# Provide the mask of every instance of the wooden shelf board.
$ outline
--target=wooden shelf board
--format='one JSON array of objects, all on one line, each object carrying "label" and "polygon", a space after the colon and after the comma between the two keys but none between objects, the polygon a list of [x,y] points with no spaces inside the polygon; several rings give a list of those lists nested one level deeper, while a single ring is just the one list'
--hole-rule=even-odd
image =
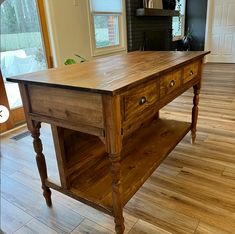
[{"label": "wooden shelf board", "polygon": [[107,214],[112,215],[113,215],[113,213],[112,209],[97,204],[93,201],[88,200],[86,196],[81,196],[81,194],[79,194],[75,193],[70,190],[69,190],[62,188],[62,187],[57,179],[54,180],[50,178],[46,180],[46,185],[51,188],[55,190],[73,198],[83,203],[95,208],[96,209],[101,211]]},{"label": "wooden shelf board", "polygon": [[171,10],[160,9],[144,8],[140,8],[136,10],[136,16],[166,16],[170,17],[175,16],[179,16],[179,11]]},{"label": "wooden shelf board", "polygon": [[[191,124],[189,123],[170,120],[162,120],[160,119],[144,127],[124,141],[122,153],[121,170],[122,197],[124,206],[166,157],[190,130]],[[73,151],[73,157],[70,158],[68,165],[72,167],[67,169],[70,173],[71,185],[70,189],[66,191],[60,187],[49,183],[50,187],[60,191],[76,199],[84,202],[92,206],[109,214],[112,214],[112,181],[110,171],[110,162],[108,158],[108,154],[105,151],[104,145],[100,140],[98,141],[91,139],[93,143],[90,152],[88,147],[87,153],[75,154]],[[76,166],[73,165],[72,161],[76,162]]]}]

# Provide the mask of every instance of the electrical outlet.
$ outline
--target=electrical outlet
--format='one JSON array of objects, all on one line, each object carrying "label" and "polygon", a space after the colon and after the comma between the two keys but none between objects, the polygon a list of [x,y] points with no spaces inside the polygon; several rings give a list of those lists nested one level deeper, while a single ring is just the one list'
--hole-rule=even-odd
[{"label": "electrical outlet", "polygon": [[73,0],[74,2],[74,6],[78,6],[79,4],[79,0]]}]

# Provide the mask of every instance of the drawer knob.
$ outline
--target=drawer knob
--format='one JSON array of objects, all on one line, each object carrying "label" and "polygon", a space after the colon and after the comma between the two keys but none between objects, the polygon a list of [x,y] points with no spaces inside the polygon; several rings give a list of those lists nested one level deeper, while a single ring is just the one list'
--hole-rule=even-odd
[{"label": "drawer knob", "polygon": [[194,74],[192,70],[190,72],[190,76],[192,76]]},{"label": "drawer knob", "polygon": [[141,97],[141,99],[139,101],[139,105],[141,105],[145,104],[147,100],[146,97]]},{"label": "drawer knob", "polygon": [[172,80],[169,85],[170,87],[174,87],[176,83],[175,84],[175,80]]}]

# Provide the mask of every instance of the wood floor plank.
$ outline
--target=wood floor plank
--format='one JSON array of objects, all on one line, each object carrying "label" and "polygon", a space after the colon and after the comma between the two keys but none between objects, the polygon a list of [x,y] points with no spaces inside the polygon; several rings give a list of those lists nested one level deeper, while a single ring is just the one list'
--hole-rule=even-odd
[{"label": "wood floor plank", "polygon": [[[234,207],[232,207],[233,200],[231,200],[231,206],[230,203],[225,204],[223,201],[218,198],[213,198],[213,193],[209,196],[204,195],[204,191],[200,192],[198,191],[199,195],[195,194],[195,190],[191,190],[190,184],[181,183],[175,186],[170,182],[167,186],[167,181],[163,181],[162,183],[159,183],[159,177],[158,182],[154,181],[153,183],[146,183],[138,194],[144,200],[150,199],[153,204],[160,204],[165,208],[169,208],[175,211],[181,212],[188,216],[193,217],[199,220],[203,220],[215,227],[222,228],[228,231],[235,230],[235,224]],[[212,200],[214,202],[208,201],[208,199]],[[200,187],[196,190],[200,190]]]},{"label": "wood floor plank", "polygon": [[[224,177],[220,174],[216,174],[216,175],[213,174],[208,171],[197,170],[194,168],[188,168],[187,166],[182,168],[181,172],[176,177],[186,181],[197,181],[200,185],[205,186],[209,189],[213,189],[212,190],[217,186],[217,190],[227,194],[227,197],[229,200],[230,196],[235,196],[235,181],[231,181],[231,180]],[[231,186],[227,187],[229,183]],[[226,195],[223,196],[226,197]]]},{"label": "wood floor plank", "polygon": [[207,161],[200,157],[193,155],[186,154],[178,149],[176,149],[165,161],[163,165],[171,166],[172,167],[177,167],[181,169],[186,166],[189,168],[196,169],[194,170],[200,169],[198,170],[208,172],[211,174],[217,175],[221,175],[225,168],[225,166],[219,164],[212,161]]},{"label": "wood floor plank", "polygon": [[192,194],[184,194],[180,193],[176,190],[171,187],[163,187],[158,184],[153,184],[149,183],[144,185],[139,192],[139,197],[142,197],[143,200],[147,200],[151,199],[154,204],[161,204],[161,206],[176,211],[180,212],[187,216],[198,220],[202,220],[206,221],[212,225],[217,226],[224,226],[230,229],[234,223],[234,214],[224,209],[216,206],[212,206],[208,204],[203,200],[199,200],[195,198]]},{"label": "wood floor plank", "polygon": [[[79,213],[87,219],[99,224],[103,225],[101,226],[112,232],[114,232],[114,224],[113,217],[112,217],[97,210],[82,203],[75,200],[55,191],[54,192],[54,193],[56,197],[56,201],[61,204],[63,204],[67,208]],[[130,215],[124,211],[125,225],[125,233],[128,233],[137,221],[138,220],[137,218]]]},{"label": "wood floor plank", "polygon": [[31,220],[32,220],[33,217],[4,199],[1,199],[1,220],[0,225],[1,223],[1,228],[2,232],[8,234],[13,233],[24,225]]},{"label": "wood floor plank", "polygon": [[23,165],[14,161],[10,160],[5,157],[1,157],[0,161],[1,163],[1,172],[2,174],[10,176],[11,175],[20,170],[24,167]]},{"label": "wood floor plank", "polygon": [[32,219],[32,220],[19,229],[13,234],[57,234],[59,233],[45,225],[41,222],[35,219]]},{"label": "wood floor plank", "polygon": [[[41,189],[41,182],[40,180],[38,171],[35,169],[30,168],[26,167],[24,167],[20,170],[19,170],[12,174],[8,176],[9,178],[13,179],[18,182],[23,184],[28,187],[29,187],[35,191],[39,192],[40,195]],[[56,178],[57,176],[57,174],[51,173],[49,173],[50,178]]]},{"label": "wood floor plank", "polygon": [[222,176],[228,179],[230,179],[230,181],[235,183],[235,168],[226,167],[222,174]]},{"label": "wood floor plank", "polygon": [[86,234],[90,233],[103,234],[111,234],[116,232],[109,230],[108,230],[92,221],[91,221],[87,219],[85,219],[77,228],[73,230],[71,234]]},{"label": "wood floor plank", "polygon": [[[30,215],[39,220],[46,225],[60,233],[69,233],[74,229],[83,221],[84,217],[76,212],[57,202],[54,199],[52,208],[48,208],[45,203],[44,199],[41,193],[37,192],[22,184],[16,181],[5,176],[2,176],[2,182],[1,186],[2,192],[2,197],[16,206],[23,210]],[[54,197],[52,194],[52,200]]]},{"label": "wood floor plank", "polygon": [[200,222],[195,232],[195,234],[231,234],[235,232],[231,231],[233,232],[227,231],[225,231],[221,229],[217,228],[202,222]]},{"label": "wood floor plank", "polygon": [[142,219],[167,231],[170,232],[186,234],[193,233],[196,228],[198,224],[199,220],[175,211],[175,210],[169,208],[158,203],[155,203],[152,196],[140,196],[140,192],[139,194],[131,199],[127,205],[126,204],[126,209],[130,214]]},{"label": "wood floor plank", "polygon": [[138,220],[138,221],[135,225],[131,230],[129,233],[130,234],[171,234],[173,233],[164,230],[160,228],[149,223],[142,220]]}]

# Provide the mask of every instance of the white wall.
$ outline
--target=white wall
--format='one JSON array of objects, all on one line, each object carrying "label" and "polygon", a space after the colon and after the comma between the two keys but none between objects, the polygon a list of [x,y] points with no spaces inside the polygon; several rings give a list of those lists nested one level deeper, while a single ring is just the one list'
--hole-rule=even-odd
[{"label": "white wall", "polygon": [[46,11],[47,19],[49,30],[49,34],[55,66],[59,66],[63,64],[66,58],[77,58],[73,56],[76,53],[88,59],[91,59],[91,48],[89,28],[88,19],[88,0],[78,0],[78,6],[74,6],[74,0],[44,0]]},{"label": "white wall", "polygon": [[[89,21],[89,0],[77,0],[78,6],[74,5],[75,0],[44,0],[45,7],[47,20],[49,31],[49,36],[51,44],[53,57],[55,66],[59,66],[63,65],[66,58],[75,58],[74,55],[76,53],[80,55],[89,60],[93,59],[92,54],[91,38],[90,34]],[[116,52],[119,53],[126,53],[126,51]],[[126,39],[126,33],[124,33],[125,41]],[[126,24],[125,17],[124,18],[124,24]],[[124,5],[125,1],[123,0]]]}]

